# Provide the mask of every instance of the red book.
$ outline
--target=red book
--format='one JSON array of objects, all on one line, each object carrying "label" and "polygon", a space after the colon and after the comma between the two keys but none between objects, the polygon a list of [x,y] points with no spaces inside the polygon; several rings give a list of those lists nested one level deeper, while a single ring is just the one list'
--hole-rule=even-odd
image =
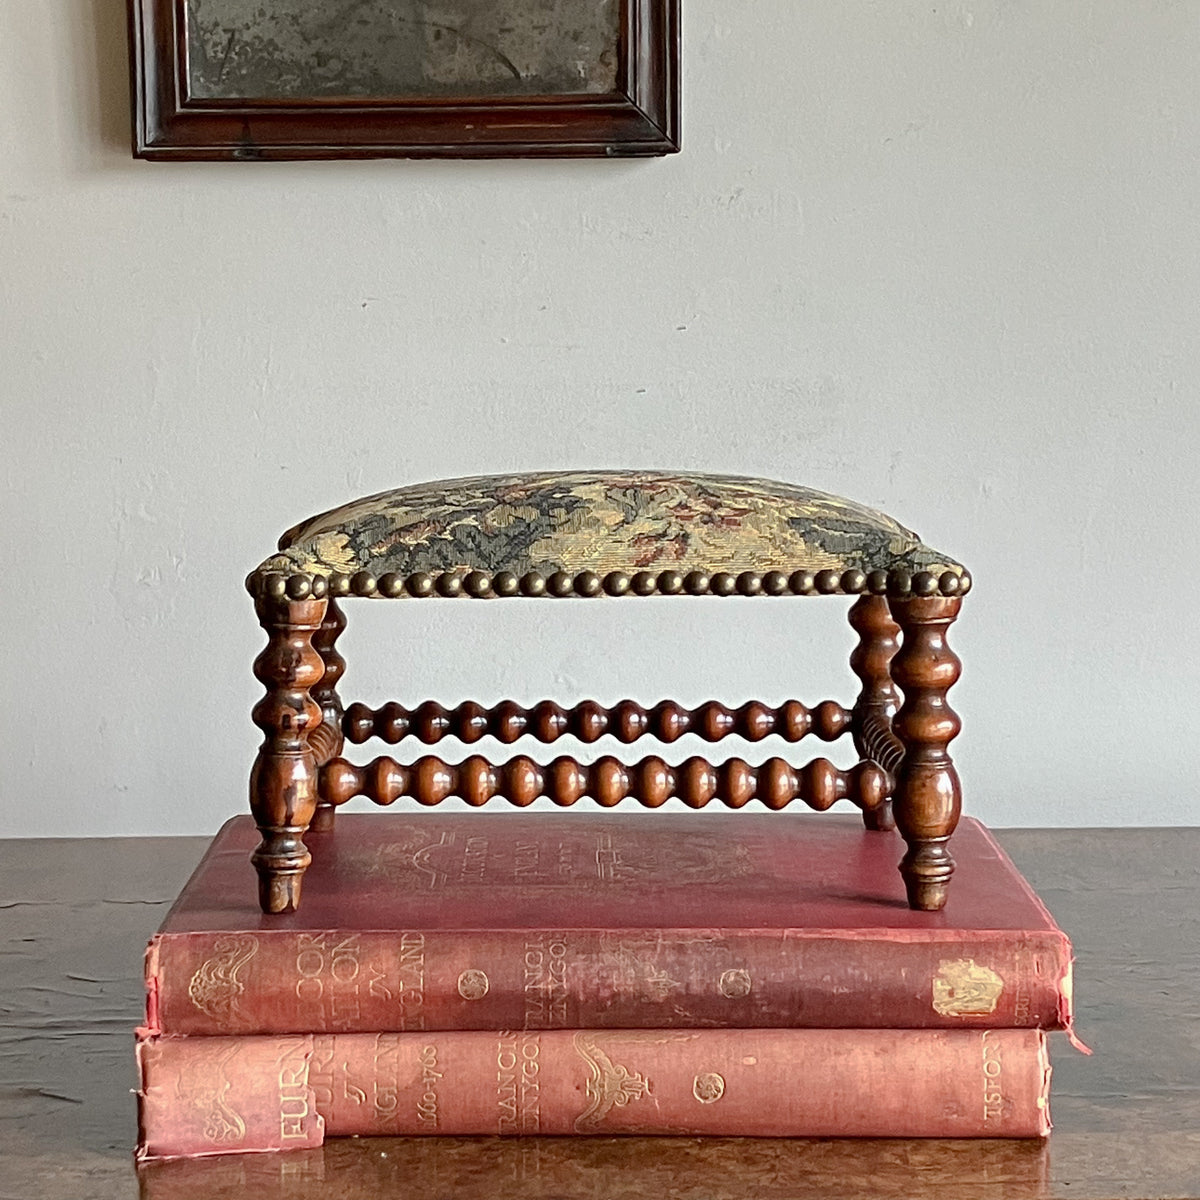
[{"label": "red book", "polygon": [[867,832],[856,817],[767,814],[339,813],[334,832],[307,835],[313,855],[298,913],[262,915],[249,856],[260,837],[249,815],[225,823],[146,953],[149,1029],[179,1035],[632,1028],[1063,1028],[1071,1019],[1071,949],[1066,937],[982,824],[964,819],[951,843],[958,864],[946,910],[936,913],[910,911],[896,866],[904,847],[897,834]]},{"label": "red book", "polygon": [[478,1031],[182,1038],[140,1037],[139,1158],[298,1148],[320,1145],[324,1135],[519,1135],[654,1134],[751,1136],[1038,1137],[1049,1133],[1048,1092],[1050,1071],[1041,1030],[637,1030]]}]

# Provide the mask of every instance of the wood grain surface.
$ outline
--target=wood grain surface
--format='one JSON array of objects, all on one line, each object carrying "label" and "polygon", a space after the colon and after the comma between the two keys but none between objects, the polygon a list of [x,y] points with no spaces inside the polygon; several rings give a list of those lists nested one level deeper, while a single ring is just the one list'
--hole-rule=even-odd
[{"label": "wood grain surface", "polygon": [[1035,1142],[680,1139],[335,1139],[318,1151],[165,1163],[135,1174],[132,1029],[140,1017],[142,948],[207,844],[205,839],[0,840],[0,1197],[177,1200],[193,1197],[363,1197],[623,1200],[670,1195],[677,1200],[839,1200],[851,1197],[954,1197],[958,1200],[1200,1196],[1200,830],[1001,830],[999,838],[1075,941],[1078,1032],[1096,1052],[1089,1059],[1071,1049],[1064,1035],[1052,1036],[1054,1132],[1046,1146]]}]

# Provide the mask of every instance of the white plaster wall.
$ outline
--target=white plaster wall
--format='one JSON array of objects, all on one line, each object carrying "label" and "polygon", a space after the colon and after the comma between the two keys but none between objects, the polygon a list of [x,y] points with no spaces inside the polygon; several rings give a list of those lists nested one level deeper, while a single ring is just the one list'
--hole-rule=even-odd
[{"label": "white plaster wall", "polygon": [[[652,162],[151,165],[130,159],[123,0],[0,0],[0,367],[4,669],[0,719],[0,832],[11,835],[204,833],[241,807],[254,746],[252,658],[263,642],[241,582],[283,528],[307,513],[401,482],[494,470],[624,464],[736,471],[799,480],[884,507],[972,566],[978,584],[955,631],[966,674],[953,694],[966,726],[956,746],[969,810],[996,824],[1194,823],[1197,777],[1195,618],[1200,266],[1200,5],[1188,0],[804,0],[685,0],[685,152]],[[351,606],[349,698],[679,698],[853,695],[843,603],[661,602]]]}]

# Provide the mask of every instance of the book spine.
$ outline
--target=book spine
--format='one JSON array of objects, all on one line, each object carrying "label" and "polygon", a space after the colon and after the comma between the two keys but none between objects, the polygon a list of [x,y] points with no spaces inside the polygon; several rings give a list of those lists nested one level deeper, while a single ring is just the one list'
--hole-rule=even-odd
[{"label": "book spine", "polygon": [[559,1030],[180,1038],[144,1035],[138,1040],[140,1157],[147,1158],[318,1146],[325,1135],[679,1135],[863,1137],[1044,1137],[1049,1131],[1049,1068],[1044,1035],[1039,1031],[741,1030]]},{"label": "book spine", "polygon": [[1070,1028],[1071,954],[1067,937],[1058,931],[973,935],[963,939],[849,936],[839,931],[623,930],[319,932],[258,931],[155,936],[146,957],[147,1025],[158,1032],[179,1035],[388,1032],[433,1030],[627,1028]]}]

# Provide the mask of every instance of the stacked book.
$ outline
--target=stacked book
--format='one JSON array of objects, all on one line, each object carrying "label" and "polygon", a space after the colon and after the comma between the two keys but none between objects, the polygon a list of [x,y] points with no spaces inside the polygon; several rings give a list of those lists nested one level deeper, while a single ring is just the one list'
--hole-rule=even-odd
[{"label": "stacked book", "polygon": [[1047,1030],[1071,1027],[1071,950],[1068,940],[982,824],[965,819],[952,840],[958,867],[944,913],[909,911],[896,865],[904,847],[896,834],[867,832],[856,817],[755,814],[339,814],[334,831],[308,835],[313,855],[298,913],[262,916],[248,859],[259,837],[248,815],[224,825],[147,950],[147,1024],[138,1032],[140,1157],[311,1147],[332,1135],[501,1134],[658,1134],[770,1136],[1039,1137],[1049,1132]]}]

